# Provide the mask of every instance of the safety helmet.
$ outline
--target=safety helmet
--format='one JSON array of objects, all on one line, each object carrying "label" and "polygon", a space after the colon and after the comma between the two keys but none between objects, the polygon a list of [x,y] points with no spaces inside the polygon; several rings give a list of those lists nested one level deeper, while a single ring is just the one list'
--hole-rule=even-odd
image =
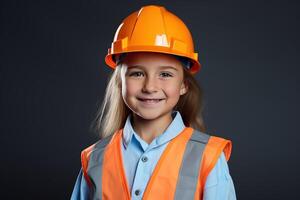
[{"label": "safety helmet", "polygon": [[191,65],[189,71],[193,74],[199,71],[201,67],[201,65],[198,60],[198,53],[194,52],[194,46],[192,37],[190,31],[181,19],[161,6],[151,5],[142,7],[139,11],[134,12],[124,19],[123,21],[119,26],[116,32],[112,43],[105,58],[105,61],[107,65],[114,69],[117,65],[115,56],[125,53],[134,52],[153,52],[164,53],[187,58],[191,61]]}]

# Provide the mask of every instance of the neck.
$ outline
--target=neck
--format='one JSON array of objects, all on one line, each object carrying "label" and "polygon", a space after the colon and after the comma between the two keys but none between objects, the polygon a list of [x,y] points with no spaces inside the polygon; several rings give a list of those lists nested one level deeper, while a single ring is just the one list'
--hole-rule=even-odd
[{"label": "neck", "polygon": [[142,118],[134,113],[133,114],[133,120],[132,122],[134,131],[145,141],[149,144],[151,143],[153,139],[160,135],[165,131],[172,121],[173,120],[171,114],[173,112],[171,112],[157,118],[149,120],[145,119]]}]

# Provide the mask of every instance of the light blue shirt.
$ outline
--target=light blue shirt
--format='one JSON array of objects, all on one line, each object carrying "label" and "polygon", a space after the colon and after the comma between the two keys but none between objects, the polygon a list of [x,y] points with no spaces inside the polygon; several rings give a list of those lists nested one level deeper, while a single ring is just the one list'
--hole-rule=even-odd
[{"label": "light blue shirt", "polygon": [[[172,113],[173,120],[164,133],[158,136],[149,144],[142,139],[133,129],[131,122],[131,115],[128,116],[124,127],[123,138],[120,145],[122,146],[123,162],[128,184],[131,194],[132,200],[142,199],[143,194],[154,169],[160,157],[170,140],[171,140],[184,130],[185,126],[181,116],[177,110]],[[206,182],[204,189],[204,200],[236,200],[236,196],[233,182],[230,175],[226,159],[224,153],[222,153],[219,158],[216,164],[208,176]],[[79,199],[83,200],[88,199],[88,187],[81,170],[80,171],[71,198],[75,200]]]}]

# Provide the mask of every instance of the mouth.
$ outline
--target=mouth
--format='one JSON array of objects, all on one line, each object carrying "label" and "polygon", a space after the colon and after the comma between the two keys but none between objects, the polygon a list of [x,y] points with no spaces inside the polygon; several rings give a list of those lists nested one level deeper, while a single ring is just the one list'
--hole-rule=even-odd
[{"label": "mouth", "polygon": [[141,98],[137,98],[138,100],[146,103],[156,103],[161,101],[165,99],[151,99]]}]

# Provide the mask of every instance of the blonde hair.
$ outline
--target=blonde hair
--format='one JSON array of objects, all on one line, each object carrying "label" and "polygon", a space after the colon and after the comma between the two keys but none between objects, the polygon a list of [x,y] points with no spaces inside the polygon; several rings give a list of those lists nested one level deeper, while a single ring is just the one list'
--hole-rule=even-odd
[{"label": "blonde hair", "polygon": [[[101,139],[110,136],[118,130],[124,127],[127,117],[132,111],[127,107],[123,100],[121,92],[121,72],[122,64],[120,61],[111,75],[105,92],[105,96],[103,102],[101,106],[98,110],[95,118],[92,124],[91,128],[95,130],[95,132],[99,134]],[[202,114],[203,110],[203,91],[195,78],[186,68],[182,62],[184,73],[184,80],[188,87],[188,91],[183,95],[181,95],[177,104],[173,109],[180,112],[182,118],[185,125],[201,131],[205,133],[206,129],[204,123]]]}]

